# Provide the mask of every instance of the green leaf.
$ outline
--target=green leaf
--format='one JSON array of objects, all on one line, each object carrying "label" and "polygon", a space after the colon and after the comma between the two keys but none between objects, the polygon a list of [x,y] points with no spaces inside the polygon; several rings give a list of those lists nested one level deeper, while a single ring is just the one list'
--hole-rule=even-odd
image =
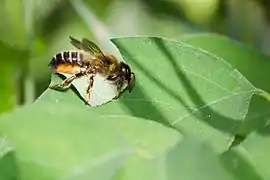
[{"label": "green leaf", "polygon": [[1,98],[0,105],[0,114],[1,114],[8,111],[12,109],[16,106],[16,88],[18,87],[15,82],[16,81],[16,77],[15,75],[18,70],[16,67],[20,67],[22,65],[20,61],[24,61],[25,59],[25,52],[14,49],[1,42],[0,43],[0,52],[1,56],[0,61],[0,70],[2,74],[0,77],[0,100]]},{"label": "green leaf", "polygon": [[134,91],[131,95],[126,94],[120,100],[128,109],[132,115],[154,120],[172,126],[179,131],[184,134],[197,136],[202,139],[206,139],[210,141],[212,146],[218,151],[222,151],[227,148],[235,133],[240,126],[248,110],[250,99],[256,90],[241,74],[222,59],[192,46],[167,40],[156,38],[139,37],[137,38],[129,38],[115,39],[114,41],[125,59],[131,66],[136,75],[136,83]]},{"label": "green leaf", "polygon": [[197,179],[204,180],[234,180],[234,178],[229,172],[224,169],[223,165],[220,161],[218,155],[205,143],[201,142],[196,139],[192,138],[186,138],[180,143],[179,143],[169,151],[166,162],[167,162],[166,166],[167,170],[167,178],[165,179],[172,180],[178,179],[193,180],[199,180]]},{"label": "green leaf", "polygon": [[[124,92],[119,99],[100,107],[88,107],[71,89],[65,92],[60,92],[48,89],[32,104],[0,117],[0,130],[8,139],[15,149],[17,165],[20,173],[20,179],[34,180],[55,179],[113,179],[117,180],[128,179],[159,179],[167,169],[164,159],[169,149],[183,138],[181,134],[209,142],[211,150],[201,150],[214,161],[208,167],[216,165],[216,160],[211,153],[223,152],[229,146],[236,131],[239,127],[247,112],[250,100],[257,89],[251,84],[236,70],[220,58],[188,45],[159,38],[137,37],[135,38],[123,38],[113,39],[125,59],[130,65],[136,76],[135,86],[131,93]],[[193,146],[193,142],[187,141],[179,151],[185,152]],[[217,173],[214,177],[230,177],[216,166]],[[174,170],[170,174],[171,178],[180,174]],[[53,76],[52,83],[60,80]],[[190,157],[199,152],[190,153]],[[191,168],[186,177],[193,171]],[[175,151],[170,155],[174,157]],[[183,159],[183,153],[179,156]],[[173,165],[172,161],[167,162]]]},{"label": "green leaf", "polygon": [[[59,178],[70,179],[107,179],[120,168],[127,159],[131,156],[130,165],[126,165],[126,168],[141,165],[145,158],[157,156],[166,150],[166,148],[174,144],[179,137],[179,134],[156,123],[119,114],[115,114],[110,110],[111,114],[99,114],[94,115],[93,111],[87,107],[79,106],[79,103],[73,105],[56,99],[51,102],[36,103],[32,106],[26,107],[6,116],[1,119],[1,130],[8,138],[15,148],[17,165],[20,171],[21,179],[25,179],[29,180],[34,179],[55,179]],[[73,97],[72,101],[76,102],[78,97]],[[61,92],[51,92],[57,94],[61,96]],[[145,168],[151,168],[151,165],[145,165]],[[51,107],[51,103],[56,103]]]},{"label": "green leaf", "polygon": [[235,68],[253,84],[253,85],[270,93],[270,83],[266,83],[265,80],[270,79],[270,75],[269,71],[270,67],[270,58],[256,50],[255,49],[231,39],[227,38],[228,37],[212,34],[197,34],[193,35],[188,35],[180,37],[179,40],[181,41],[200,48],[216,55],[217,56],[222,58],[232,65]]},{"label": "green leaf", "polygon": [[0,39],[9,44],[10,45],[16,46],[16,48],[24,49],[26,44],[24,25],[23,8],[22,6],[23,4],[21,0],[16,1],[4,0],[0,2],[1,12],[0,11],[1,18],[0,31],[1,29]]},{"label": "green leaf", "polygon": [[0,179],[3,180],[13,180],[18,178],[18,173],[16,165],[14,153],[12,152],[8,152],[4,157],[0,158]]},{"label": "green leaf", "polygon": [[[248,46],[227,38],[228,37],[212,34],[197,34],[193,35],[189,35],[183,36],[178,40],[203,49],[222,58],[228,62],[250,81],[253,85],[269,93],[270,93],[270,84],[266,80],[270,79],[270,75],[269,71],[270,67],[270,58],[256,50]],[[249,111],[246,117],[245,123],[241,126],[238,133],[245,135],[257,128],[262,126],[265,122],[265,121],[269,119],[270,115],[269,111],[270,107],[270,103],[265,99],[260,97],[254,96],[251,101]]]},{"label": "green leaf", "polygon": [[14,157],[14,152],[12,151],[13,149],[9,143],[6,137],[1,137],[0,135],[0,179],[3,180],[11,180],[16,177],[17,177],[17,172],[16,165]]},{"label": "green leaf", "polygon": [[270,145],[269,130],[269,126],[267,126],[262,129],[260,129],[261,133],[255,132],[250,134],[246,140],[239,145],[233,148],[227,152],[222,155],[221,159],[223,160],[226,167],[229,171],[241,180],[267,180],[270,178],[269,165],[270,158],[269,157]]}]

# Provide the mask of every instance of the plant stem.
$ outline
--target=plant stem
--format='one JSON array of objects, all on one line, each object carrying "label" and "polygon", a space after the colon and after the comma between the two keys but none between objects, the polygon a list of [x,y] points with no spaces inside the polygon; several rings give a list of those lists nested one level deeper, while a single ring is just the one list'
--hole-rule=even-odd
[{"label": "plant stem", "polygon": [[268,101],[270,102],[270,94],[265,91],[261,89],[257,89],[259,90],[257,91],[256,92],[257,95],[262,97]]}]

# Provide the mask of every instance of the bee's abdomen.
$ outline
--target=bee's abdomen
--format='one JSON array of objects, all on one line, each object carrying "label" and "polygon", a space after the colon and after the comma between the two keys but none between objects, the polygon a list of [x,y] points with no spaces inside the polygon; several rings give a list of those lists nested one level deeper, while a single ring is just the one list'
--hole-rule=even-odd
[{"label": "bee's abdomen", "polygon": [[82,54],[80,52],[72,51],[62,51],[64,52],[57,53],[52,59],[49,65],[52,66],[50,67],[54,69],[56,68],[60,65],[66,64],[73,65],[81,65],[82,61]]}]

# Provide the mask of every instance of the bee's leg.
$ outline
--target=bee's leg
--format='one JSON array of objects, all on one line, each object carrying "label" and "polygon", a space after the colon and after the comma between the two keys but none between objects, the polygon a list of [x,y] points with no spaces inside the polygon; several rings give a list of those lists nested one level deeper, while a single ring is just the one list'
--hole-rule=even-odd
[{"label": "bee's leg", "polygon": [[131,75],[131,79],[128,83],[128,89],[130,93],[132,89],[135,81],[135,75],[132,71]]},{"label": "bee's leg", "polygon": [[117,81],[116,85],[117,89],[117,93],[115,97],[115,99],[119,98],[121,91],[123,86],[124,80],[125,79],[121,78]]},{"label": "bee's leg", "polygon": [[57,90],[64,90],[68,89],[71,85],[72,81],[79,77],[83,76],[85,74],[81,72],[76,74],[75,74],[61,82],[61,83],[53,85],[50,85],[49,88]]},{"label": "bee's leg", "polygon": [[91,96],[91,92],[94,82],[94,76],[92,73],[89,77],[89,84],[86,90],[86,95],[85,95],[87,103],[88,101],[89,103]]}]

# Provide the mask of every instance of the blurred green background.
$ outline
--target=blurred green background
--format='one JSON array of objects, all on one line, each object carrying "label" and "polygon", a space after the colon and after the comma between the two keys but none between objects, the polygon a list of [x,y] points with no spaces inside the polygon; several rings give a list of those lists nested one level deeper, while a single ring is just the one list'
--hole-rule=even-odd
[{"label": "blurred green background", "polygon": [[0,83],[0,114],[21,105],[33,102],[47,87],[50,81],[50,71],[48,63],[56,52],[72,48],[67,37],[71,36],[79,38],[84,37],[95,40],[96,36],[106,32],[112,37],[142,35],[166,37],[166,38],[179,39],[185,34],[190,33],[216,33],[225,35],[254,47],[268,54],[270,39],[269,31],[270,11],[270,1],[266,0],[148,0],[60,0],[0,0],[1,13],[0,34],[0,66],[1,70]]}]

